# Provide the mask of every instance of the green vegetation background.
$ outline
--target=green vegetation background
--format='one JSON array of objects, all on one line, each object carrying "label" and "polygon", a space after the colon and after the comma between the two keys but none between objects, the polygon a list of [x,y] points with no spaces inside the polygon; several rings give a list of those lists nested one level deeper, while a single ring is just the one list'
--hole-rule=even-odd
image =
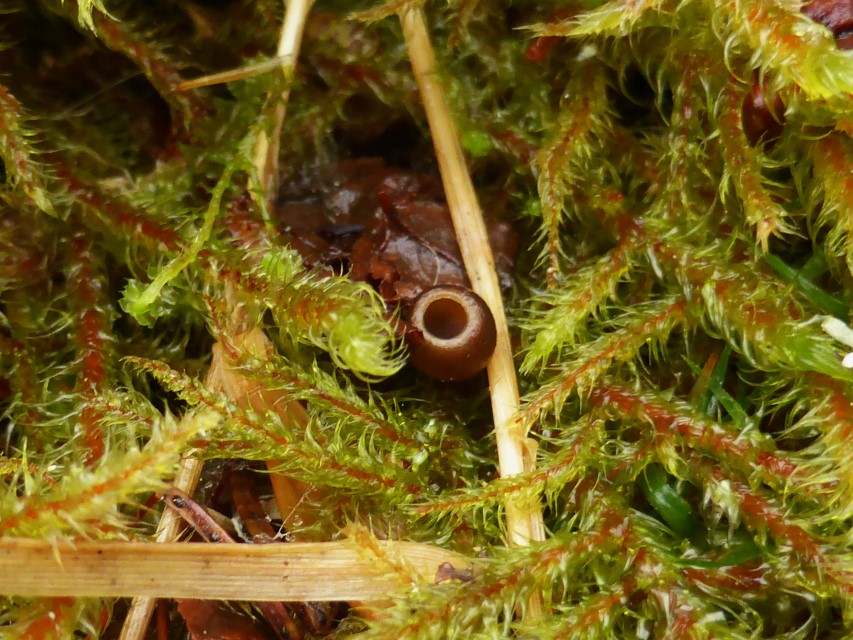
[{"label": "green vegetation background", "polygon": [[[138,508],[167,482],[181,452],[202,442],[204,457],[282,460],[280,471],[328,490],[313,508],[320,516],[315,535],[332,539],[349,520],[367,524],[379,534],[440,544],[482,559],[483,574],[472,582],[417,589],[376,623],[347,622],[340,634],[364,627],[367,637],[770,638],[845,638],[853,631],[853,418],[850,371],[841,361],[853,344],[848,327],[853,257],[853,53],[837,48],[832,32],[784,0],[557,2],[461,0],[426,5],[434,46],[483,202],[516,219],[523,249],[517,282],[508,294],[524,397],[519,419],[539,443],[535,473],[496,480],[485,391],[474,403],[409,371],[378,296],[363,284],[305,268],[276,227],[253,167],[252,149],[274,120],[269,100],[285,83],[275,72],[195,91],[176,91],[178,81],[272,56],[283,9],[275,0],[5,1],[0,34],[0,152],[5,180],[0,193],[0,536],[149,540],[157,517]],[[405,1],[364,11],[360,3],[317,1],[309,22],[282,136],[282,182],[363,146],[389,122],[402,122],[422,135],[402,149],[414,167],[431,171],[431,144],[395,14]],[[243,372],[263,387],[306,401],[311,419],[306,433],[274,416],[244,411],[202,385],[212,343],[229,339],[228,312],[237,305],[276,342],[271,362],[243,361]],[[51,601],[15,597],[0,605],[0,637],[21,638],[51,614],[63,636],[102,634],[112,603],[91,600]],[[510,496],[542,501],[549,538],[524,550],[503,548],[501,504]],[[785,126],[753,146],[741,112],[757,86]],[[549,612],[537,620],[524,615],[533,592],[543,593]],[[194,412],[214,419],[182,421],[172,415]]]}]

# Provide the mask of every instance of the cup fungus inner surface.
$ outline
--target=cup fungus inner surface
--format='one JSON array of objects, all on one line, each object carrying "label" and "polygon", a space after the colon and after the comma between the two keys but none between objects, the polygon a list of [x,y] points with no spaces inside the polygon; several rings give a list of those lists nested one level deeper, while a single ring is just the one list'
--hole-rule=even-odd
[{"label": "cup fungus inner surface", "polygon": [[452,340],[464,332],[469,322],[468,312],[465,307],[458,299],[447,297],[437,297],[429,302],[423,312],[423,330],[435,337],[442,340]]}]

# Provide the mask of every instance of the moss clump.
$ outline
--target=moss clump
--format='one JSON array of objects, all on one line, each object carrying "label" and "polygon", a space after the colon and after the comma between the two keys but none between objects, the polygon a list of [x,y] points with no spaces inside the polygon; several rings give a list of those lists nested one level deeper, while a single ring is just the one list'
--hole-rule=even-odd
[{"label": "moss clump", "polygon": [[[283,8],[268,0],[120,2],[9,1],[0,59],[0,157],[4,173],[0,225],[0,536],[151,540],[157,517],[141,508],[168,483],[180,453],[195,447],[202,457],[261,461],[309,491],[298,536],[329,540],[355,520],[385,535],[447,546],[481,560],[477,577],[412,591],[370,623],[349,619],[338,632],[357,629],[376,637],[712,637],[843,638],[851,634],[853,467],[849,308],[853,287],[853,62],[844,25],[822,0],[801,9],[784,1],[486,2],[463,0],[426,6],[433,40],[476,184],[489,209],[515,221],[522,249],[512,290],[507,291],[525,397],[517,419],[539,444],[534,472],[496,480],[485,390],[438,385],[405,368],[394,314],[372,288],[331,269],[307,268],[292,249],[253,157],[259,139],[275,131],[275,100],[286,84],[278,72],[194,91],[178,91],[181,80],[272,56]],[[388,164],[434,174],[429,135],[396,20],[401,1],[364,11],[359,3],[318,1],[311,13],[281,135],[280,184],[294,184],[311,168],[349,157],[381,155]],[[112,637],[111,602],[65,598],[45,600],[12,596],[0,608],[1,637]],[[548,540],[525,548],[504,549],[500,506],[510,500],[544,504]],[[245,404],[202,381],[215,343],[260,396],[286,399],[288,410]],[[275,348],[253,352],[241,339],[261,327]],[[526,607],[534,593],[545,599],[543,616]]]}]

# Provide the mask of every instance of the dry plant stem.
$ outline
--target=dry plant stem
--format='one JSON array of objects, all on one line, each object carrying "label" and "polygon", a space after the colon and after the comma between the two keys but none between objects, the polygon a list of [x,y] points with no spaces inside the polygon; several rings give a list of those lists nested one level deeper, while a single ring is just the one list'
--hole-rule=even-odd
[{"label": "dry plant stem", "polygon": [[[317,543],[218,545],[204,543],[64,542],[57,543],[32,539],[0,538],[0,594],[38,597],[74,594],[78,597],[98,597],[189,598],[213,600],[284,601],[377,601],[409,590],[413,580],[425,584],[433,583],[440,564],[449,563],[459,569],[467,569],[470,564],[463,556],[434,546],[411,542],[376,541],[377,554],[371,554],[351,540]],[[380,556],[385,553],[402,556],[413,573],[395,573]]]},{"label": "dry plant stem", "polygon": [[[423,11],[419,6],[402,11],[400,17],[410,59],[429,122],[447,200],[463,259],[474,290],[487,302],[493,313],[497,327],[497,346],[488,366],[488,371],[501,477],[509,477],[532,469],[534,461],[529,449],[526,434],[514,419],[519,406],[519,395],[503,302],[484,219],[465,162],[460,140],[437,74],[435,57],[430,41]],[[509,502],[505,505],[509,542],[515,545],[526,545],[532,540],[545,540],[540,504]]]},{"label": "dry plant stem", "polygon": [[[279,96],[274,117],[273,129],[268,139],[262,132],[255,147],[255,167],[263,185],[268,206],[275,197],[278,190],[279,157],[281,133],[290,93],[289,85]],[[288,0],[286,7],[276,57],[286,60],[280,66],[289,84],[292,78],[301,45],[305,25],[313,0]]]},{"label": "dry plant stem", "polygon": [[[138,597],[133,600],[130,606],[121,631],[120,640],[141,640],[145,635],[156,604],[155,598],[149,597]],[[174,486],[190,494],[197,485],[203,465],[201,461],[194,458],[184,458],[181,462],[179,469],[174,481]],[[156,539],[158,543],[167,543],[176,539],[182,522],[179,516],[171,510],[165,510],[159,523]]]},{"label": "dry plant stem", "polygon": [[[143,640],[156,604],[155,599],[142,597],[133,600],[122,628],[120,640]],[[174,487],[190,495],[194,492],[201,474],[203,463],[195,458],[183,458],[173,483]],[[156,540],[159,543],[171,542],[177,539],[182,519],[174,512],[165,508],[159,522]],[[205,384],[209,390],[224,391],[227,380],[225,373],[227,368],[222,361],[221,355],[215,349]]]},{"label": "dry plant stem", "polygon": [[[308,419],[305,410],[297,403],[287,401],[278,394],[273,397],[233,370],[228,361],[221,346],[217,343],[213,348],[213,355],[205,386],[211,390],[222,391],[230,398],[242,406],[249,406],[258,411],[271,409],[279,411],[283,417],[306,424]],[[271,477],[277,502],[285,524],[291,527],[297,515],[296,506],[309,488],[296,484],[293,480],[273,473]],[[143,640],[155,605],[154,598],[134,598],[122,629],[120,640]],[[173,484],[175,488],[191,495],[196,487],[202,468],[202,462],[186,457],[182,462]],[[234,340],[240,350],[262,358],[269,353],[271,346],[263,333],[257,329],[239,333]],[[158,528],[157,543],[170,542],[176,539],[181,519],[176,513],[168,509],[163,512]],[[306,519],[302,514],[299,519],[304,523]]]},{"label": "dry plant stem", "polygon": [[175,88],[179,91],[185,91],[198,88],[231,82],[252,77],[267,72],[282,68],[282,64],[289,64],[291,59],[289,56],[283,58],[277,57],[249,65],[245,65],[237,68],[209,74],[192,79],[180,82]]}]

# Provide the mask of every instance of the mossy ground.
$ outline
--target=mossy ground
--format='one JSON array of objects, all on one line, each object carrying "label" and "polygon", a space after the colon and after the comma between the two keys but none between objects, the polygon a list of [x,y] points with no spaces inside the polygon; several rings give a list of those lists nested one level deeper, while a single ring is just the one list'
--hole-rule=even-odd
[{"label": "mossy ground", "polygon": [[[524,399],[517,419],[539,444],[535,471],[497,480],[486,387],[438,385],[408,369],[385,303],[369,284],[352,282],[344,273],[305,267],[289,244],[252,157],[259,138],[273,130],[275,100],[286,84],[279,72],[187,92],[176,87],[187,78],[268,58],[274,51],[283,8],[271,0],[115,2],[7,1],[0,33],[0,152],[5,180],[0,196],[0,405],[2,411],[0,536],[151,540],[157,520],[151,497],[167,485],[180,453],[197,444],[203,457],[275,462],[273,469],[311,487],[304,536],[330,540],[355,520],[380,534],[441,545],[481,559],[478,578],[415,590],[371,623],[348,619],[339,630],[376,637],[765,638],[845,638],[851,634],[853,465],[849,311],[853,287],[853,53],[840,49],[846,32],[816,23],[787,0],[510,2],[457,0],[426,5],[442,75],[481,200],[490,211],[515,223],[522,248],[508,300]],[[431,141],[395,14],[406,2],[377,6],[317,0],[309,20],[281,136],[281,184],[342,158],[377,155],[393,166],[436,174]],[[0,608],[0,637],[25,638],[109,635],[112,602],[9,597]],[[203,385],[214,342],[224,347],[256,388],[305,405],[304,421],[246,407]],[[543,505],[549,539],[528,547],[505,549],[501,506],[509,499]],[[236,336],[261,327],[276,348],[263,359],[242,350]],[[765,137],[751,128],[756,89],[773,108]],[[173,418],[205,411],[220,418],[202,431]],[[540,618],[525,609],[534,593],[547,604]]]}]

